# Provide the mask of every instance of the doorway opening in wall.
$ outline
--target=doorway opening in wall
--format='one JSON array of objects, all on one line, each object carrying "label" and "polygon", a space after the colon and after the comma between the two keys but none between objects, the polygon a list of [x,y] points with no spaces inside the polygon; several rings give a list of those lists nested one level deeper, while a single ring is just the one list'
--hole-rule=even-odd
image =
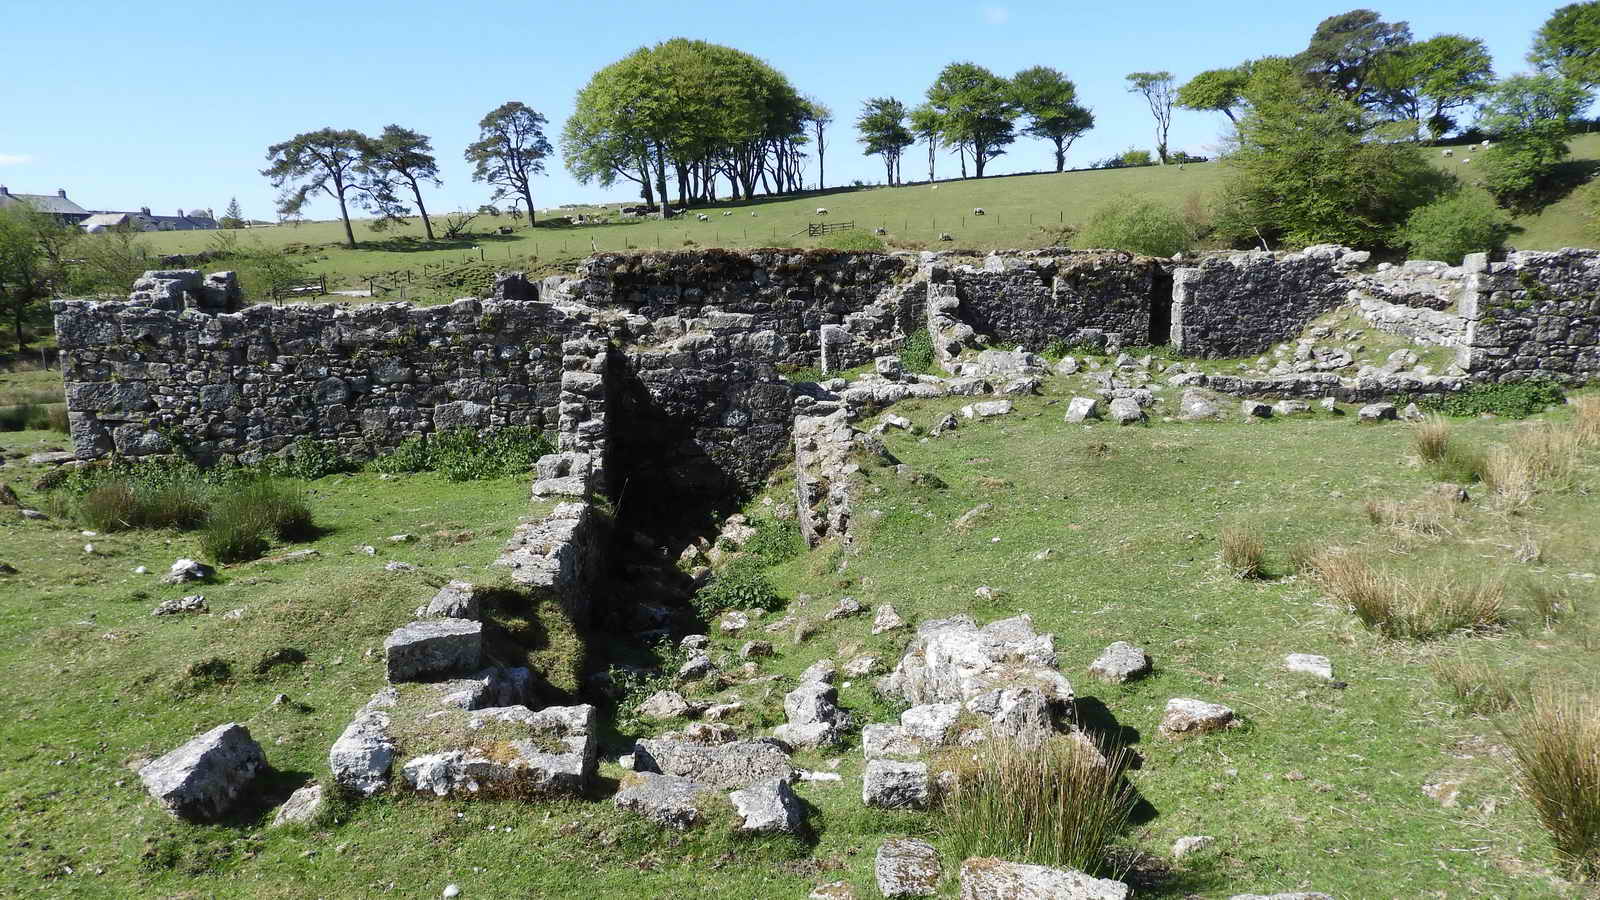
[{"label": "doorway opening in wall", "polygon": [[1149,299],[1149,345],[1153,346],[1171,343],[1173,288],[1173,276],[1171,270],[1166,267],[1157,265],[1154,269]]}]

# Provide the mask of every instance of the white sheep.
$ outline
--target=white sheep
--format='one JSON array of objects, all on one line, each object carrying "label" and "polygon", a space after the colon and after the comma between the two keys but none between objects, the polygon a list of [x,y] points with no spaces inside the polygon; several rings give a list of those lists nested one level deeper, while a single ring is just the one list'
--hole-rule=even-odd
[{"label": "white sheep", "polygon": [[710,217],[705,214],[697,214],[698,221],[705,222],[710,222]]},{"label": "white sheep", "polygon": [[1466,164],[1472,161],[1470,157],[1464,157],[1459,161],[1463,164]]},{"label": "white sheep", "polygon": [[1453,157],[1453,150],[1448,148],[1442,150],[1442,156],[1447,157]]},{"label": "white sheep", "polygon": [[980,207],[973,209],[972,214],[975,216],[982,216],[986,214],[984,209]]},{"label": "white sheep", "polygon": [[757,212],[753,211],[750,214],[751,217],[757,217]]},{"label": "white sheep", "polygon": [[1493,146],[1489,140],[1484,140],[1481,144],[1482,148],[1487,149]]},{"label": "white sheep", "polygon": [[733,211],[724,211],[723,214],[724,217],[729,217],[733,215]]},{"label": "white sheep", "polygon": [[938,189],[938,185],[932,185],[930,189],[932,190],[936,190]]},{"label": "white sheep", "polygon": [[821,216],[825,216],[829,214],[829,210],[826,208],[820,207],[815,210],[815,215]]}]

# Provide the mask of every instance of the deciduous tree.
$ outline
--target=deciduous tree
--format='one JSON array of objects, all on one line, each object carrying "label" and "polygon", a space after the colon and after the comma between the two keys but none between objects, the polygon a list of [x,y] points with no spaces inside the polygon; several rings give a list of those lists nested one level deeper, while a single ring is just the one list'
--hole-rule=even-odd
[{"label": "deciduous tree", "polygon": [[1091,111],[1077,103],[1075,84],[1060,71],[1046,66],[1035,66],[1018,72],[1011,81],[1017,105],[1028,121],[1022,133],[1052,142],[1054,149],[1055,172],[1063,171],[1066,152],[1075,140],[1093,127],[1094,117]]},{"label": "deciduous tree", "polygon": [[1243,92],[1249,77],[1249,63],[1230,68],[1214,69],[1201,72],[1178,88],[1176,96],[1176,105],[1184,109],[1222,112],[1236,126],[1238,120],[1234,110],[1244,103]]},{"label": "deciduous tree", "polygon": [[981,178],[988,163],[1005,152],[1005,148],[1015,141],[1015,124],[1019,111],[1010,83],[984,67],[968,62],[955,62],[945,67],[927,91],[927,100],[943,121],[942,134],[947,145],[972,153],[975,176]]},{"label": "deciduous tree", "polygon": [[1387,55],[1379,65],[1375,79],[1390,111],[1399,119],[1414,121],[1436,140],[1456,126],[1452,111],[1471,105],[1493,86],[1492,60],[1483,41],[1459,35],[1440,35],[1428,40],[1407,45]]},{"label": "deciduous tree", "polygon": [[825,168],[826,130],[833,120],[832,110],[826,105],[815,99],[807,99],[806,118],[811,127],[818,160],[818,174],[817,189],[825,188]]},{"label": "deciduous tree", "polygon": [[886,182],[891,185],[898,183],[901,157],[905,148],[915,142],[915,137],[906,126],[907,112],[903,103],[892,97],[879,97],[866,100],[856,123],[859,134],[858,139],[868,155],[881,155],[886,167]]},{"label": "deciduous tree", "polygon": [[1324,19],[1316,28],[1306,48],[1293,59],[1314,83],[1349,100],[1374,109],[1382,103],[1381,86],[1376,75],[1389,56],[1408,45],[1412,38],[1408,23],[1385,23],[1377,12],[1366,9],[1357,9]]},{"label": "deciduous tree", "polygon": [[1569,154],[1567,139],[1574,119],[1588,107],[1592,99],[1583,85],[1556,74],[1517,75],[1499,82],[1480,111],[1479,126],[1497,137],[1493,146],[1479,157],[1485,187],[1504,206],[1526,210],[1536,207],[1554,182],[1557,164]]},{"label": "deciduous tree", "polygon": [[936,151],[943,125],[940,115],[930,104],[924,103],[911,110],[909,119],[911,132],[926,142],[928,154],[928,178],[931,183],[935,180],[935,165]]},{"label": "deciduous tree", "polygon": [[1600,2],[1591,1],[1565,5],[1553,12],[1536,34],[1529,61],[1544,71],[1557,73],[1590,89],[1600,85]]},{"label": "deciduous tree", "polygon": [[1135,72],[1126,76],[1129,92],[1142,95],[1146,100],[1156,124],[1156,151],[1161,164],[1165,165],[1168,159],[1168,134],[1171,122],[1171,112],[1175,96],[1175,83],[1173,75],[1168,71],[1153,72]]},{"label": "deciduous tree", "polygon": [[532,187],[533,178],[544,172],[544,161],[552,149],[543,132],[547,119],[521,101],[510,101],[489,112],[479,123],[480,137],[466,148],[464,156],[474,167],[472,179],[493,186],[491,202],[509,196],[524,201],[530,228],[536,221]]},{"label": "deciduous tree", "polygon": [[65,245],[78,233],[58,223],[53,217],[36,211],[23,202],[0,208],[0,311],[11,320],[18,353],[25,345],[25,325],[34,317],[44,315],[44,300],[49,296],[51,279],[59,277]]},{"label": "deciduous tree", "polygon": [[283,191],[279,198],[278,209],[281,216],[290,217],[298,216],[312,195],[319,191],[337,201],[346,236],[346,245],[353,249],[356,245],[350,221],[347,200],[351,192],[359,190],[362,136],[358,131],[326,128],[300,134],[287,141],[270,146],[266,154],[271,165],[261,173],[270,179],[273,186]]}]

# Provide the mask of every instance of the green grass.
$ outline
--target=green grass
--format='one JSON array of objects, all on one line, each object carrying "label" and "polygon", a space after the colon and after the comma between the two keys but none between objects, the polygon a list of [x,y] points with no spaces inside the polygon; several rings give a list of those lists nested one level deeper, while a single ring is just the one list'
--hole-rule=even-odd
[{"label": "green grass", "polygon": [[[1351,416],[1177,424],[1156,409],[1150,428],[1063,424],[1064,399],[1083,385],[1052,378],[1045,396],[1017,399],[1018,413],[927,440],[891,430],[884,443],[915,472],[936,475],[944,488],[875,467],[856,509],[858,552],[843,558],[832,545],[799,553],[781,529],[762,541],[765,574],[787,604],[741,636],[714,635],[712,655],[727,658],[746,639],[772,640],[776,652],[760,668],[790,678],[821,657],[899,656],[909,633],[870,634],[871,616],[822,621],[841,596],[894,605],[911,622],[969,611],[984,621],[1024,611],[1055,637],[1061,669],[1077,687],[1083,724],[1129,743],[1144,759],[1127,777],[1147,805],[1125,840],[1160,858],[1178,835],[1217,835],[1213,850],[1142,874],[1141,896],[1166,898],[1317,888],[1342,897],[1409,895],[1572,898],[1535,809],[1515,788],[1506,738],[1435,677],[1430,660],[1471,647],[1472,659],[1554,683],[1592,686],[1600,637],[1597,459],[1592,449],[1562,486],[1540,491],[1514,513],[1480,499],[1463,509],[1453,537],[1410,543],[1367,520],[1365,499],[1421,496],[1434,484],[1403,426],[1359,427]],[[306,482],[321,560],[223,567],[213,585],[161,588],[149,574],[198,549],[194,535],[164,530],[100,535],[90,557],[75,524],[25,521],[0,509],[0,557],[21,572],[0,578],[0,660],[9,678],[0,706],[8,730],[0,748],[0,893],[16,896],[434,896],[453,882],[468,896],[804,896],[815,883],[843,878],[871,897],[872,855],[883,836],[913,834],[936,842],[952,874],[958,859],[936,813],[869,811],[859,803],[860,748],[799,754],[797,764],[815,770],[836,759],[843,783],[805,782],[796,788],[813,808],[814,842],[734,840],[721,826],[672,837],[614,810],[604,799],[620,770],[603,763],[601,798],[553,802],[380,800],[341,808],[317,825],[269,831],[261,818],[212,828],[176,825],[146,797],[130,767],[223,720],[246,722],[276,768],[275,790],[326,774],[326,751],[357,707],[382,683],[381,639],[447,578],[492,579],[485,567],[527,508],[525,477],[452,484],[439,472],[389,477],[362,472]],[[1398,571],[1498,573],[1572,591],[1558,617],[1548,599],[1508,588],[1508,626],[1489,637],[1454,634],[1424,645],[1384,638],[1291,569],[1289,549],[1308,542],[1382,553]],[[1231,705],[1246,724],[1221,735],[1169,744],[1156,731],[1167,698],[1196,697]],[[1102,686],[1084,668],[1113,640],[1133,640],[1154,656],[1156,674],[1125,686]],[[1236,580],[1217,559],[1218,534],[1242,522],[1262,536],[1269,578]],[[61,439],[40,431],[0,434],[7,480],[34,506],[37,469],[18,458]],[[782,721],[782,681],[732,687],[748,706],[732,723],[749,731]],[[863,721],[888,721],[897,712],[861,679],[841,679],[840,701]],[[1330,655],[1343,689],[1282,670],[1289,651]],[[1453,422],[1453,438],[1484,446],[1508,440],[1512,422],[1470,419]],[[212,616],[151,618],[158,601],[200,591]],[[924,427],[965,400],[903,402],[892,410]],[[568,635],[544,664],[574,684],[573,659],[587,652]],[[1420,789],[1445,779],[1461,784],[1457,805],[1444,808]],[[758,627],[786,614],[808,623],[803,641]],[[262,665],[284,646],[305,653],[303,664]],[[990,512],[960,531],[950,523],[983,502]],[[789,503],[791,483],[779,476],[764,497]],[[388,558],[418,563],[419,572],[382,572]],[[773,508],[756,496],[746,513],[763,520]],[[384,540],[404,531],[421,539],[406,545]],[[1568,408],[1540,419],[1570,422]]]},{"label": "green grass", "polygon": [[[238,234],[244,247],[290,248],[310,272],[328,275],[332,289],[366,289],[369,277],[396,289],[377,298],[441,302],[475,292],[467,283],[457,288],[427,286],[425,275],[482,263],[490,267],[566,271],[593,250],[681,249],[687,246],[740,248],[821,246],[825,239],[805,237],[807,223],[853,221],[861,231],[884,227],[890,248],[943,249],[1031,248],[1059,243],[1060,226],[1084,227],[1097,210],[1139,199],[1156,199],[1178,209],[1205,209],[1215,199],[1225,175],[1222,163],[1210,163],[998,177],[896,187],[842,188],[803,196],[704,206],[711,220],[703,223],[691,215],[665,222],[647,220],[588,226],[526,226],[525,220],[483,217],[473,222],[474,235],[454,241],[423,241],[420,221],[377,233],[365,219],[353,222],[358,249],[344,249],[342,222],[320,221],[253,229]],[[1570,194],[1532,215],[1517,217],[1509,243],[1523,250],[1594,245],[1576,197]],[[215,232],[166,232],[142,237],[153,253],[197,252],[211,247]],[[1434,165],[1461,176],[1470,190],[1480,191],[1476,169],[1459,161],[1470,153],[1457,147],[1452,158],[1441,157],[1437,148],[1424,148]],[[1576,136],[1571,142],[1573,166],[1600,158],[1600,134]],[[614,205],[540,212],[541,217],[616,209]],[[937,241],[943,231],[956,237],[952,245]],[[495,233],[502,225],[514,229],[508,236]],[[819,206],[830,210],[825,218],[814,214]],[[973,208],[982,206],[987,215],[972,216]]]}]

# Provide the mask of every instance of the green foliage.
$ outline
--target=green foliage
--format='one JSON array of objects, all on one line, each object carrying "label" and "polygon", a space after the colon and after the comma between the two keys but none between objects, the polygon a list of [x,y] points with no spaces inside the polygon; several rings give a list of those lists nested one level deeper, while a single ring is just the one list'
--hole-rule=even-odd
[{"label": "green foliage", "polygon": [[[1055,152],[1055,171],[1060,172],[1064,169],[1065,154],[1073,142],[1093,127],[1095,119],[1092,111],[1076,102],[1076,85],[1060,71],[1046,66],[1033,66],[1017,73],[1010,82],[1018,110],[1029,119],[1023,134],[1051,141]],[[913,111],[913,127],[919,134],[924,132],[919,119],[920,108]]]},{"label": "green foliage", "polygon": [[1511,220],[1486,197],[1475,191],[1458,190],[1415,209],[1407,219],[1400,233],[1400,243],[1408,249],[1410,258],[1440,260],[1458,265],[1467,253],[1498,250],[1511,231]]},{"label": "green foliage", "polygon": [[1554,11],[1536,33],[1529,60],[1543,71],[1556,73],[1572,81],[1590,88],[1600,84],[1600,2],[1589,1],[1565,5]]},{"label": "green foliage", "polygon": [[230,201],[218,223],[221,228],[227,230],[241,229],[245,225],[241,207],[235,195]]},{"label": "green foliage", "polygon": [[245,484],[233,491],[224,493],[216,500],[200,537],[201,548],[208,557],[219,563],[236,563],[258,558],[266,552],[270,538],[287,541],[307,539],[315,534],[313,518],[302,494],[274,480],[260,479]]},{"label": "green foliage", "polygon": [[973,158],[976,177],[982,178],[988,163],[1003,153],[1015,139],[1015,122],[1021,110],[1012,84],[984,67],[971,62],[953,62],[943,68],[926,94],[929,106],[936,111],[942,124],[943,141],[948,148],[964,148]]},{"label": "green foliage", "polygon": [[762,519],[754,520],[755,535],[747,541],[742,549],[756,565],[763,568],[778,565],[802,554],[806,548],[805,542],[794,520]]},{"label": "green foliage", "polygon": [[354,461],[342,455],[335,444],[302,437],[289,447],[283,456],[272,459],[263,464],[264,471],[274,475],[312,480],[330,475],[356,471],[361,467]]},{"label": "green foliage", "polygon": [[1476,384],[1461,392],[1418,398],[1415,401],[1421,409],[1453,416],[1475,416],[1486,414],[1521,419],[1542,412],[1549,406],[1561,404],[1565,399],[1565,393],[1559,384],[1549,379],[1531,379],[1513,383],[1488,383]]},{"label": "green foliage", "polygon": [[464,156],[474,166],[472,180],[492,185],[491,203],[509,197],[524,203],[529,225],[535,224],[535,209],[531,187],[533,178],[544,172],[544,160],[550,153],[552,148],[543,131],[547,118],[520,101],[510,101],[487,113],[479,123],[480,138],[467,146]]},{"label": "green foliage", "polygon": [[1238,123],[1233,110],[1244,102],[1242,94],[1249,77],[1248,65],[1241,65],[1236,67],[1203,71],[1178,88],[1175,104],[1185,109],[1218,111],[1224,113],[1231,122]]},{"label": "green foliage", "polygon": [[1600,715],[1596,714],[1593,699],[1550,688],[1542,688],[1534,695],[1529,709],[1515,726],[1503,729],[1513,754],[1523,794],[1531,801],[1561,860],[1580,879],[1600,879]]},{"label": "green foliage", "polygon": [[1378,67],[1377,79],[1385,95],[1383,105],[1397,117],[1426,127],[1431,137],[1436,140],[1455,126],[1453,112],[1469,106],[1493,86],[1492,60],[1484,41],[1459,35],[1440,35],[1425,41],[1412,43],[1384,56]]},{"label": "green foliage", "polygon": [[954,779],[941,800],[939,827],[958,858],[995,856],[1054,867],[1066,867],[1096,875],[1117,875],[1112,843],[1125,831],[1136,796],[1121,774],[1126,761],[1123,751],[1114,754],[1105,764],[1075,736],[1055,736],[1038,746],[1023,746],[997,738],[986,744],[981,754],[953,754],[951,770]]},{"label": "green foliage", "polygon": [[64,434],[69,432],[65,404],[37,404],[25,403],[14,406],[0,407],[0,431],[41,430],[53,430]]},{"label": "green foliage", "polygon": [[1373,10],[1359,9],[1325,18],[1316,28],[1305,50],[1293,58],[1293,64],[1320,90],[1333,93],[1345,100],[1375,107],[1382,102],[1384,89],[1382,72],[1386,63],[1411,43],[1411,33],[1406,22],[1387,23]]},{"label": "green foliage", "polygon": [[346,202],[358,190],[361,143],[365,138],[360,132],[348,129],[323,128],[313,132],[302,133],[268,148],[269,167],[260,172],[281,190],[278,212],[286,216],[297,216],[315,194],[324,194],[338,203],[344,227],[347,247],[354,249],[355,241]]},{"label": "green foliage", "polygon": [[83,495],[76,504],[76,518],[87,528],[109,533],[134,528],[172,528],[186,530],[198,527],[207,519],[210,505],[210,493],[205,486],[194,482],[146,483],[117,479],[98,484]]},{"label": "green foliage", "polygon": [[443,472],[448,480],[457,482],[527,474],[540,457],[554,451],[554,445],[536,429],[518,426],[499,429],[482,437],[470,428],[462,427],[407,441],[372,463],[372,468],[382,473],[393,474],[427,471]]},{"label": "green foliage", "polygon": [[1137,72],[1127,75],[1128,91],[1143,96],[1155,121],[1156,153],[1163,165],[1168,161],[1168,133],[1171,122],[1171,112],[1176,93],[1174,77],[1169,71]]},{"label": "green foliage", "polygon": [[900,353],[901,362],[906,371],[914,373],[932,373],[935,363],[935,355],[931,336],[924,327],[908,334],[903,341]]},{"label": "green foliage", "polygon": [[1555,75],[1518,75],[1501,81],[1489,96],[1480,113],[1479,126],[1498,137],[1496,143],[1474,161],[1480,165],[1484,187],[1504,206],[1525,211],[1538,207],[1554,184],[1557,164],[1569,154],[1567,140],[1574,119],[1588,107],[1592,99],[1583,85]]},{"label": "green foliage", "polygon": [[760,571],[760,562],[740,559],[712,577],[711,581],[694,594],[692,603],[702,617],[708,619],[727,609],[749,609],[774,610],[780,607],[783,601],[767,576]]},{"label": "green foliage", "polygon": [[883,252],[887,248],[882,240],[869,232],[859,229],[836,231],[823,236],[818,242],[819,248],[849,251]]},{"label": "green foliage", "polygon": [[0,208],[0,314],[8,319],[14,334],[16,347],[20,352],[25,342],[25,326],[35,320],[48,318],[44,302],[49,295],[49,283],[62,272],[64,248],[77,236],[57,224],[53,218],[35,211],[25,202],[16,202]]},{"label": "green foliage", "polygon": [[1449,187],[1451,180],[1428,164],[1417,145],[1396,140],[1358,105],[1337,95],[1306,87],[1298,74],[1278,64],[1256,66],[1247,94],[1252,107],[1240,123],[1238,148],[1227,159],[1228,172],[1218,214],[1218,231],[1239,243],[1283,242],[1299,246],[1330,241],[1360,248],[1389,246],[1412,210],[1427,203]]},{"label": "green foliage", "polygon": [[904,104],[893,96],[869,98],[863,102],[862,110],[856,121],[858,140],[867,155],[881,155],[886,167],[886,182],[892,185],[898,182],[900,160],[905,148],[914,143],[915,138],[906,125],[907,110]]},{"label": "green foliage", "polygon": [[1082,248],[1118,249],[1154,256],[1167,257],[1190,249],[1194,236],[1179,212],[1157,201],[1130,199],[1107,205],[1097,210],[1077,237],[1077,245]]}]

